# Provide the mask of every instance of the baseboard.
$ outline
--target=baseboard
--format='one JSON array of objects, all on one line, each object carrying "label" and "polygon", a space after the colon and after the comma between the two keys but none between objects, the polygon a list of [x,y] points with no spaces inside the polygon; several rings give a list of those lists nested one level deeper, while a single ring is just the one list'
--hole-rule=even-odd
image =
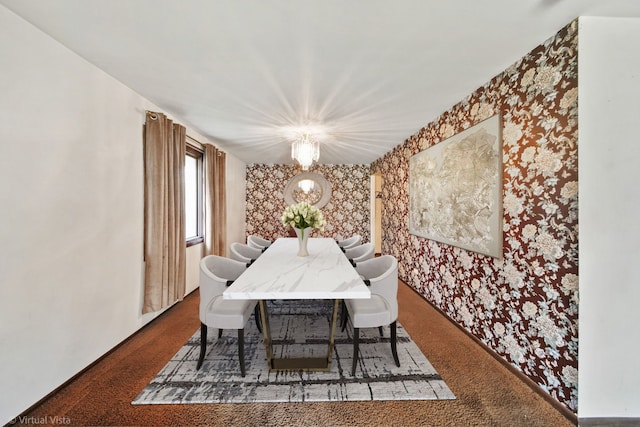
[{"label": "baseboard", "polygon": [[[455,321],[448,315],[401,279],[399,280],[410,288],[415,294],[421,298],[461,331],[484,349],[488,353],[535,392],[556,409],[572,423],[578,425],[578,420],[577,415],[563,404],[554,399],[531,379],[505,360],[497,353],[479,339],[464,328]],[[599,427],[600,425],[593,425]]]},{"label": "baseboard", "polygon": [[587,418],[578,418],[578,426],[581,427],[635,427],[640,426],[640,418],[632,418],[610,417],[596,418],[591,417]]}]

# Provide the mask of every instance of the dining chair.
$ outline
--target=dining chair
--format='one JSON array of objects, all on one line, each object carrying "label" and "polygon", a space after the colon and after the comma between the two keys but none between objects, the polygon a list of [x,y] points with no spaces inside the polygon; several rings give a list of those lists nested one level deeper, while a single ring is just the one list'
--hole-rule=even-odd
[{"label": "dining chair", "polygon": [[354,267],[360,262],[370,259],[374,257],[375,247],[373,243],[367,243],[346,249],[345,249],[344,253]]},{"label": "dining chair", "polygon": [[[379,257],[360,262],[355,268],[371,291],[371,299],[350,299],[345,300],[348,316],[353,326],[353,356],[352,375],[355,375],[359,350],[359,329],[379,327],[381,337],[383,334],[382,326],[390,325],[390,332],[391,350],[396,366],[400,366],[397,351],[397,336],[396,332],[398,312],[397,294],[398,282],[398,268],[397,259],[390,255],[384,255]],[[342,318],[342,330],[346,329],[347,315]]]},{"label": "dining chair", "polygon": [[218,338],[220,338],[224,329],[236,329],[238,333],[238,347],[241,375],[245,377],[244,348],[244,328],[252,313],[256,316],[256,324],[261,332],[257,300],[225,300],[222,295],[223,291],[247,269],[246,263],[215,255],[210,255],[203,258],[200,262],[200,293],[199,316],[201,323],[200,333],[201,337],[199,359],[197,365],[197,371],[202,366],[206,352],[208,327],[218,328]]},{"label": "dining chair", "polygon": [[249,246],[249,245],[237,242],[233,242],[230,246],[230,258],[239,261],[244,262],[247,266],[247,267],[251,264],[263,253],[262,250]]},{"label": "dining chair", "polygon": [[337,244],[344,250],[354,247],[360,244],[361,240],[361,236],[357,234],[356,234],[348,238],[337,241]]},{"label": "dining chair", "polygon": [[263,238],[258,236],[253,235],[249,235],[247,238],[247,245],[261,250],[263,251],[267,249],[272,243],[272,241]]}]

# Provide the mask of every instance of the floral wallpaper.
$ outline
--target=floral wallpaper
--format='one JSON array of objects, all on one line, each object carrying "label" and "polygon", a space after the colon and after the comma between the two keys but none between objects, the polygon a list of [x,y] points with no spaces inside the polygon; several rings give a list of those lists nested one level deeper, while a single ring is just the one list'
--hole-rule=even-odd
[{"label": "floral wallpaper", "polygon": [[[364,243],[370,241],[370,174],[368,165],[316,165],[309,171],[321,174],[332,186],[331,199],[321,210],[327,223],[324,232],[314,231],[312,236],[342,239],[357,234],[361,235]],[[289,231],[281,224],[280,219],[285,208],[284,191],[289,179],[301,172],[299,168],[287,165],[271,165],[256,164],[247,166],[246,215],[246,235],[254,234],[270,240],[289,235]]]},{"label": "floral wallpaper", "polygon": [[[578,264],[577,99],[578,89],[577,66],[577,21],[574,21],[512,66],[421,129],[396,148],[371,165],[372,171],[381,173],[383,181],[382,251],[398,257],[400,277],[455,321],[535,382],[551,396],[571,410],[577,413],[578,295]],[[411,156],[498,113],[502,116],[503,166],[503,258],[493,258],[409,234],[407,225],[408,209],[408,163]]]}]

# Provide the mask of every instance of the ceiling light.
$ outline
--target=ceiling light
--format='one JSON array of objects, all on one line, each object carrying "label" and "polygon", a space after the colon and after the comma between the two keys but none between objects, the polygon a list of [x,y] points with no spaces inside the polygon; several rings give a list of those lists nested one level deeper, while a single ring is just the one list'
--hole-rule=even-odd
[{"label": "ceiling light", "polygon": [[318,141],[312,140],[308,133],[304,133],[300,138],[292,143],[291,150],[291,157],[301,165],[302,170],[308,170],[312,163],[319,159],[319,145]]}]

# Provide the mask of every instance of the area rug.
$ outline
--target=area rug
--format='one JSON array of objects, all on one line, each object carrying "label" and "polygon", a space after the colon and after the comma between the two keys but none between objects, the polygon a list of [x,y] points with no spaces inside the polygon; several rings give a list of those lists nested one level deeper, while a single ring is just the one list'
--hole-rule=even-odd
[{"label": "area rug", "polygon": [[[241,376],[238,358],[237,334],[236,330],[226,330],[219,340],[217,330],[209,328],[206,358],[200,370],[196,370],[200,346],[200,334],[199,329],[136,398],[132,404],[172,404],[349,401],[390,400],[446,400],[455,399],[454,395],[401,325],[397,329],[397,345],[400,367],[396,367],[391,352],[389,328],[384,328],[382,338],[377,328],[360,330],[360,353],[355,377],[351,373],[353,356],[352,331],[350,324],[343,332],[337,326],[331,369],[327,371],[287,371],[269,372],[266,362],[266,353],[264,343],[252,317],[245,329],[245,353],[246,377]],[[269,301],[269,307],[274,357],[319,357],[327,353],[332,301],[315,300],[311,301]]]}]

